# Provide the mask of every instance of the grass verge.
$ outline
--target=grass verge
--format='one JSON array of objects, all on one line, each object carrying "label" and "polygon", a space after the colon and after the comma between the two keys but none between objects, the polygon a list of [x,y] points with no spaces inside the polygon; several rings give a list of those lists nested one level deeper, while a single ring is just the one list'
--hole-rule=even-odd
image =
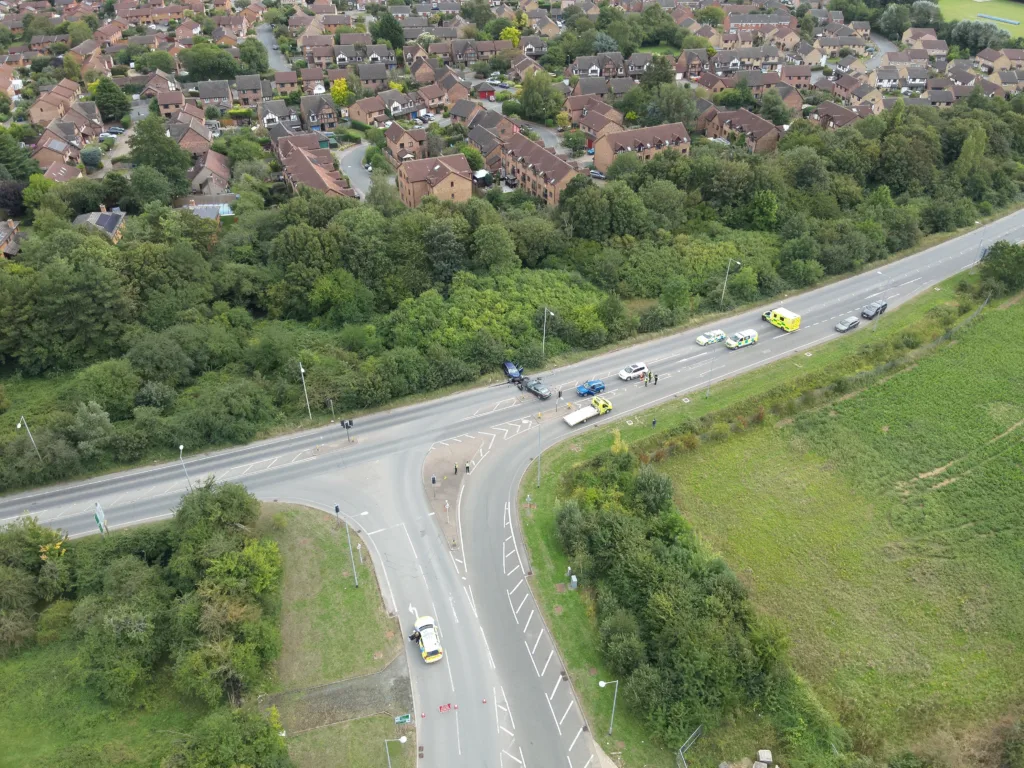
[{"label": "grass verge", "polygon": [[[608,752],[620,752],[626,765],[670,766],[674,763],[671,750],[650,743],[644,725],[630,716],[628,702],[617,711],[614,741],[604,736],[611,709],[611,698],[595,684],[604,673],[593,620],[593,610],[585,593],[559,591],[568,564],[556,538],[554,510],[560,475],[574,464],[610,449],[617,431],[628,444],[652,437],[651,420],[657,417],[659,434],[690,421],[770,393],[796,392],[809,381],[829,381],[873,366],[868,351],[899,339],[927,319],[931,311],[955,303],[952,289],[960,277],[951,279],[890,314],[879,325],[815,348],[805,355],[783,359],[751,373],[713,386],[710,398],[694,392],[688,405],[678,399],[633,418],[633,425],[617,421],[614,428],[596,430],[562,444],[545,456],[546,477],[538,490],[528,472],[520,493],[520,511],[533,571],[532,581],[539,603],[554,634],[592,728]],[[687,757],[691,765],[716,765],[724,758],[751,755],[769,735],[763,723],[741,717],[701,739]],[[532,504],[524,502],[528,493],[532,495]],[[756,460],[754,466],[762,466],[767,462]]]},{"label": "grass verge", "polygon": [[[378,671],[395,657],[403,644],[398,621],[387,615],[370,558],[364,547],[362,565],[356,553],[356,566],[360,586],[356,589],[352,576],[346,533],[330,516],[320,511],[267,502],[259,524],[261,532],[273,538],[280,548],[284,564],[284,578],[282,596],[282,635],[283,651],[277,666],[276,689],[281,691],[314,686]],[[352,545],[355,549],[361,541],[353,535]]]},{"label": "grass verge", "polygon": [[[308,732],[289,738],[289,754],[297,768],[387,768],[389,764],[385,748],[385,739],[398,739],[401,734],[390,717],[374,716],[337,724],[329,727]],[[416,752],[414,729],[407,727],[409,740],[404,744],[393,742],[387,743],[391,768],[413,768],[416,762]]]}]

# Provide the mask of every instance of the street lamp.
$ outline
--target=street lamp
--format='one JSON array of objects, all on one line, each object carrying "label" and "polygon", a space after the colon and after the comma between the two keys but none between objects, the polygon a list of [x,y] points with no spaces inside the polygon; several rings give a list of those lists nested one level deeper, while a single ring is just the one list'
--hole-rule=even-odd
[{"label": "street lamp", "polygon": [[41,455],[40,453],[24,416],[23,415],[16,425],[16,429],[20,429],[24,425],[29,438],[40,461],[42,461]]},{"label": "street lamp", "polygon": [[727,266],[727,270],[721,298],[720,303],[721,307],[724,303],[724,299],[726,291],[728,278],[730,271],[732,263],[736,263],[740,267],[742,262],[729,258]]},{"label": "street lamp", "polygon": [[543,324],[542,347],[542,358],[546,357],[545,356],[546,340],[546,324],[548,315],[554,317],[555,313],[548,310],[547,305],[544,308]]},{"label": "street lamp", "polygon": [[183,460],[183,445],[179,445],[179,460],[185,474],[188,486],[190,491],[193,490],[187,470]]},{"label": "street lamp", "polygon": [[391,764],[390,755],[388,744],[390,742],[397,742],[403,744],[407,742],[407,737],[404,735],[397,739],[384,739],[385,749],[389,768],[391,768]]},{"label": "street lamp", "polygon": [[599,681],[599,685],[602,689],[608,685],[614,684],[615,686],[613,698],[613,705],[609,729],[608,730],[608,735],[611,736],[613,727],[615,710],[617,699],[618,680],[614,680],[612,681]]},{"label": "street lamp", "polygon": [[311,412],[306,384],[304,378],[305,370],[300,360],[299,364],[300,376],[302,380],[303,389],[307,407],[307,411],[310,422],[312,419]]}]

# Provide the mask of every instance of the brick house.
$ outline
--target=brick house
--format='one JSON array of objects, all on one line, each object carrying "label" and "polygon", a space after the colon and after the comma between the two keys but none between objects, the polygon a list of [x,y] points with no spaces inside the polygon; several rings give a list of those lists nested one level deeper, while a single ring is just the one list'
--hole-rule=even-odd
[{"label": "brick house", "polygon": [[654,155],[671,147],[685,155],[689,154],[691,144],[689,135],[683,122],[607,133],[598,138],[594,145],[594,166],[605,173],[615,157],[623,152],[631,152],[644,161],[650,160]]},{"label": "brick house", "polygon": [[386,142],[386,153],[390,162],[395,166],[410,160],[423,159],[427,157],[427,133],[422,129],[405,129],[396,122],[391,125],[385,132]]},{"label": "brick house", "polygon": [[284,95],[298,90],[298,77],[296,73],[292,71],[278,71],[274,73],[273,82],[274,86],[278,93]]},{"label": "brick house", "polygon": [[467,202],[472,196],[472,174],[467,160],[463,154],[454,154],[440,157],[406,161],[399,166],[397,174],[397,183],[400,196],[404,204],[410,207],[417,207],[425,196],[432,195],[441,200],[456,202]]},{"label": "brick house", "polygon": [[190,172],[191,190],[196,193],[206,195],[215,195],[227,192],[230,185],[231,175],[227,157],[213,150],[209,150],[197,158],[195,164]]},{"label": "brick house", "polygon": [[171,118],[181,110],[185,103],[185,96],[180,90],[160,92],[156,97],[159,109],[160,115],[165,118]]},{"label": "brick house", "polygon": [[350,120],[372,126],[387,119],[387,111],[384,102],[377,96],[362,99],[352,104],[349,108]]},{"label": "brick house", "polygon": [[708,138],[731,141],[741,136],[748,151],[760,153],[774,150],[780,138],[780,131],[772,123],[744,109],[725,111],[720,110],[716,107],[711,107],[698,118],[698,128],[705,131]]},{"label": "brick house", "polygon": [[312,131],[333,131],[337,126],[338,119],[336,109],[332,101],[323,95],[307,95],[300,98],[300,116],[305,128]]},{"label": "brick house", "polygon": [[358,74],[362,87],[374,93],[388,87],[388,71],[384,64],[375,64],[363,63],[358,66]]},{"label": "brick house", "polygon": [[224,110],[229,109],[233,103],[233,96],[231,88],[227,80],[212,80],[198,83],[197,89],[201,103],[208,106],[214,106]]},{"label": "brick house", "polygon": [[520,187],[526,192],[543,200],[550,206],[558,206],[561,193],[572,178],[578,174],[577,170],[562,159],[556,156],[554,152],[520,134],[512,135],[504,144],[502,150],[501,171],[505,179]]},{"label": "brick house", "polygon": [[460,99],[453,104],[449,111],[449,115],[451,122],[463,125],[468,128],[476,116],[485,110],[483,106],[476,102],[471,101],[467,99]]}]

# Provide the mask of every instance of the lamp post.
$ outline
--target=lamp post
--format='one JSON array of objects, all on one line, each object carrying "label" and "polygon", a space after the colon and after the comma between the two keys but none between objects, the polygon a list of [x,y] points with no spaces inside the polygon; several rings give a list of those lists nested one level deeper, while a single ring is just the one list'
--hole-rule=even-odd
[{"label": "lamp post", "polygon": [[608,731],[608,735],[611,736],[614,722],[614,717],[617,699],[618,680],[614,680],[612,681],[599,681],[599,685],[602,689],[608,685],[614,684],[615,686],[613,698],[613,705],[610,723]]},{"label": "lamp post", "polygon": [[724,305],[724,299],[727,287],[727,283],[732,263],[736,263],[738,267],[742,265],[740,261],[729,258],[727,266],[727,271],[725,277],[725,281],[723,285],[723,289],[722,294],[720,301],[720,306]]},{"label": "lamp post", "polygon": [[308,394],[304,377],[305,370],[300,360],[299,365],[300,375],[302,382],[307,408],[308,417],[310,421],[312,420],[311,411],[309,401]]},{"label": "lamp post", "polygon": [[549,315],[553,317],[556,314],[552,312],[545,305],[544,310],[543,323],[542,346],[542,358],[546,357],[546,326],[547,318]]},{"label": "lamp post", "polygon": [[183,445],[179,445],[179,460],[185,474],[188,486],[190,491],[193,490],[187,470],[183,460]]},{"label": "lamp post", "polygon": [[19,429],[24,426],[39,460],[42,461],[41,455],[27,423],[27,421],[23,415],[18,422],[15,429]]},{"label": "lamp post", "polygon": [[328,398],[328,401],[331,409],[332,417],[332,422],[334,421],[335,415],[333,404],[333,399]]},{"label": "lamp post", "polygon": [[397,742],[403,744],[407,742],[407,737],[404,735],[397,739],[386,739],[384,740],[387,759],[389,768],[391,768],[391,764],[390,755],[388,744],[390,742]]}]

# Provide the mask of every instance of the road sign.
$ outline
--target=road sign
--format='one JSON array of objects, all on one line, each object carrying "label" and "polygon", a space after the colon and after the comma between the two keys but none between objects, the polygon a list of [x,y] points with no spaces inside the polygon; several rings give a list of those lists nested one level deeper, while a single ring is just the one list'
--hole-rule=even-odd
[{"label": "road sign", "polygon": [[409,724],[411,721],[411,714],[404,714],[394,718],[395,725],[400,725]]}]

